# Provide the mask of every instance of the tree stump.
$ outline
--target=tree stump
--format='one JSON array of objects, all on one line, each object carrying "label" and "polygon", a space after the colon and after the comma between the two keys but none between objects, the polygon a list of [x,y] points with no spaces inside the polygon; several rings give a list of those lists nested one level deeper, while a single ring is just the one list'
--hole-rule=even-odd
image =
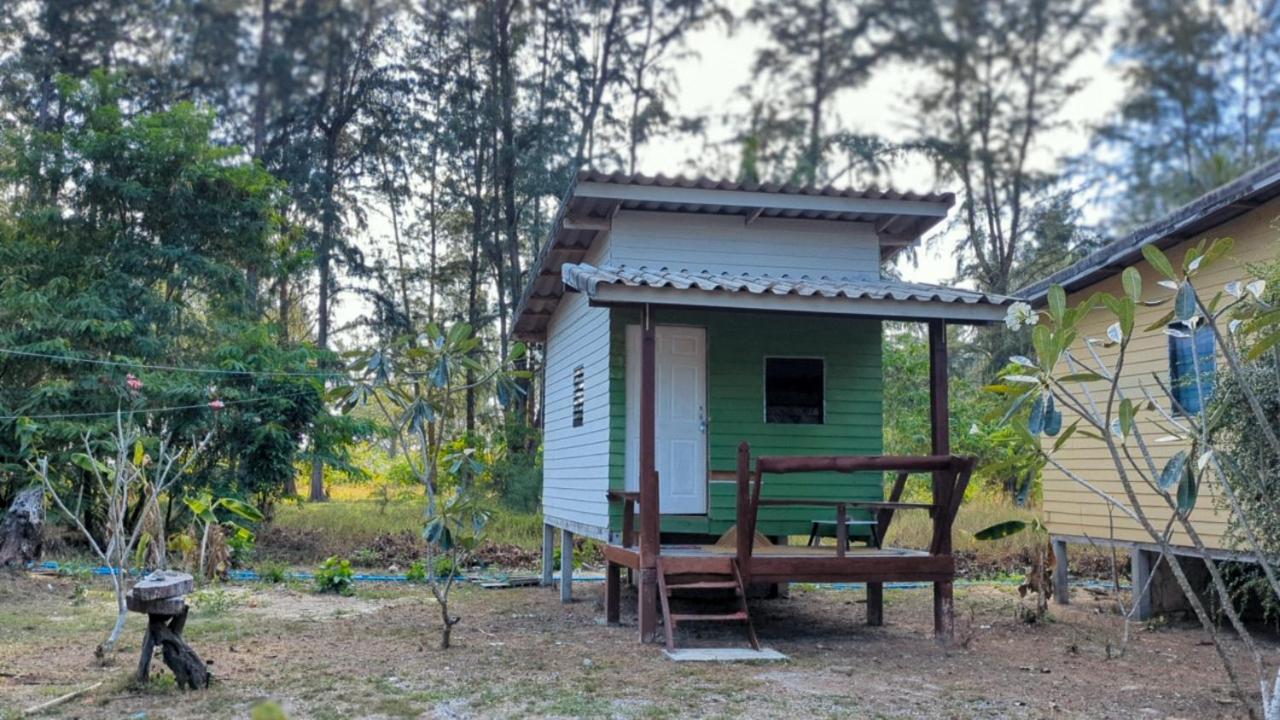
[{"label": "tree stump", "polygon": [[137,674],[138,682],[148,681],[150,665],[156,646],[160,647],[164,661],[173,673],[179,688],[207,688],[212,676],[199,656],[181,637],[189,611],[184,595],[193,588],[193,578],[188,574],[158,571],[149,575],[133,587],[126,599],[128,610],[148,615],[149,620],[143,643]]},{"label": "tree stump", "polygon": [[23,566],[40,558],[42,546],[42,532],[44,521],[44,488],[37,486],[20,491],[0,523],[0,567]]}]

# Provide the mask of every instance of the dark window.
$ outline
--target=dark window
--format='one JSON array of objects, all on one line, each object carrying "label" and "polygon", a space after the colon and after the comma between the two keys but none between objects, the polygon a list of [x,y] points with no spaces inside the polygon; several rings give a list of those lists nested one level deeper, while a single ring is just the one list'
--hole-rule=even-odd
[{"label": "dark window", "polygon": [[[1204,325],[1193,331],[1186,323],[1176,322],[1169,325],[1169,364],[1171,391],[1177,404],[1173,410],[1189,414],[1199,414],[1211,395],[1214,386],[1215,372],[1215,340],[1212,330]],[[1196,371],[1198,367],[1200,375],[1197,383]]]},{"label": "dark window", "polygon": [[824,420],[824,361],[818,358],[765,358],[765,422],[770,423],[793,424],[822,424]]},{"label": "dark window", "polygon": [[580,365],[575,368],[573,372],[572,423],[573,427],[581,427],[584,423],[584,407],[585,399],[584,376],[584,367]]}]

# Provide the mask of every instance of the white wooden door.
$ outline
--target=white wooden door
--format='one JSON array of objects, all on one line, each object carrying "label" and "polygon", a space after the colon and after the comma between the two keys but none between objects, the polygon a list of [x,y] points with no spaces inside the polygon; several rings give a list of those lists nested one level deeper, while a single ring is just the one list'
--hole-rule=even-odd
[{"label": "white wooden door", "polygon": [[[660,507],[662,514],[706,514],[707,508],[706,390],[706,337],[704,328],[660,325],[656,328],[656,461],[660,486]],[[627,399],[625,465],[628,490],[638,490],[639,428],[641,337],[639,325],[627,327]]]}]

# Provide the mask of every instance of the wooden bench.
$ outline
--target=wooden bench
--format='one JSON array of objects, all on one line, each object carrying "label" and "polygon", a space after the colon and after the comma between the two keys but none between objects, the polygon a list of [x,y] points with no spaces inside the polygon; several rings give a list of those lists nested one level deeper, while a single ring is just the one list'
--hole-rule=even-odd
[{"label": "wooden bench", "polygon": [[[811,532],[807,544],[811,547],[819,543],[822,537],[839,537],[836,527],[836,521],[827,519],[813,519],[811,523]],[[881,548],[882,541],[877,532],[879,524],[877,520],[867,520],[847,519],[845,523],[846,527],[845,537],[850,537],[849,528],[864,528],[868,531],[866,536],[869,547]],[[829,534],[821,531],[827,528],[831,528]]]}]

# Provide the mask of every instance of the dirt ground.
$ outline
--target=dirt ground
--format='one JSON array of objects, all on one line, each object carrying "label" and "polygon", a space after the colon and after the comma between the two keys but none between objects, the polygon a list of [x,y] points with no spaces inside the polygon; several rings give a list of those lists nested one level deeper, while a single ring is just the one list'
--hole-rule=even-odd
[{"label": "dirt ground", "polygon": [[[463,586],[456,596],[461,617],[450,651],[438,650],[439,611],[424,588],[396,585],[363,585],[355,597],[320,596],[303,587],[232,585],[197,592],[186,637],[212,665],[216,683],[210,690],[180,693],[156,656],[162,673],[143,688],[131,683],[144,623],[133,616],[112,666],[101,667],[91,654],[113,618],[105,583],[77,593],[70,580],[38,576],[0,577],[0,718],[16,717],[21,709],[102,680],[94,691],[42,714],[46,718],[250,718],[282,717],[262,711],[275,702],[288,718],[661,717],[844,718],[1230,718],[1247,716],[1246,707],[1233,700],[1216,655],[1194,627],[1135,624],[1124,657],[1115,658],[1122,625],[1105,599],[1080,591],[1070,607],[1052,607],[1053,621],[1030,625],[1020,620],[1019,599],[1010,587],[972,586],[957,589],[957,643],[944,649],[931,639],[931,595],[927,589],[886,591],[885,627],[866,627],[862,591],[794,587],[790,598],[751,602],[762,643],[789,655],[789,662],[769,664],[678,664],[666,659],[657,645],[637,645],[633,601],[624,604],[623,627],[604,626],[601,583],[578,583],[575,602],[565,607],[553,588],[489,590]],[[746,646],[738,629],[682,634],[684,645]]]}]

